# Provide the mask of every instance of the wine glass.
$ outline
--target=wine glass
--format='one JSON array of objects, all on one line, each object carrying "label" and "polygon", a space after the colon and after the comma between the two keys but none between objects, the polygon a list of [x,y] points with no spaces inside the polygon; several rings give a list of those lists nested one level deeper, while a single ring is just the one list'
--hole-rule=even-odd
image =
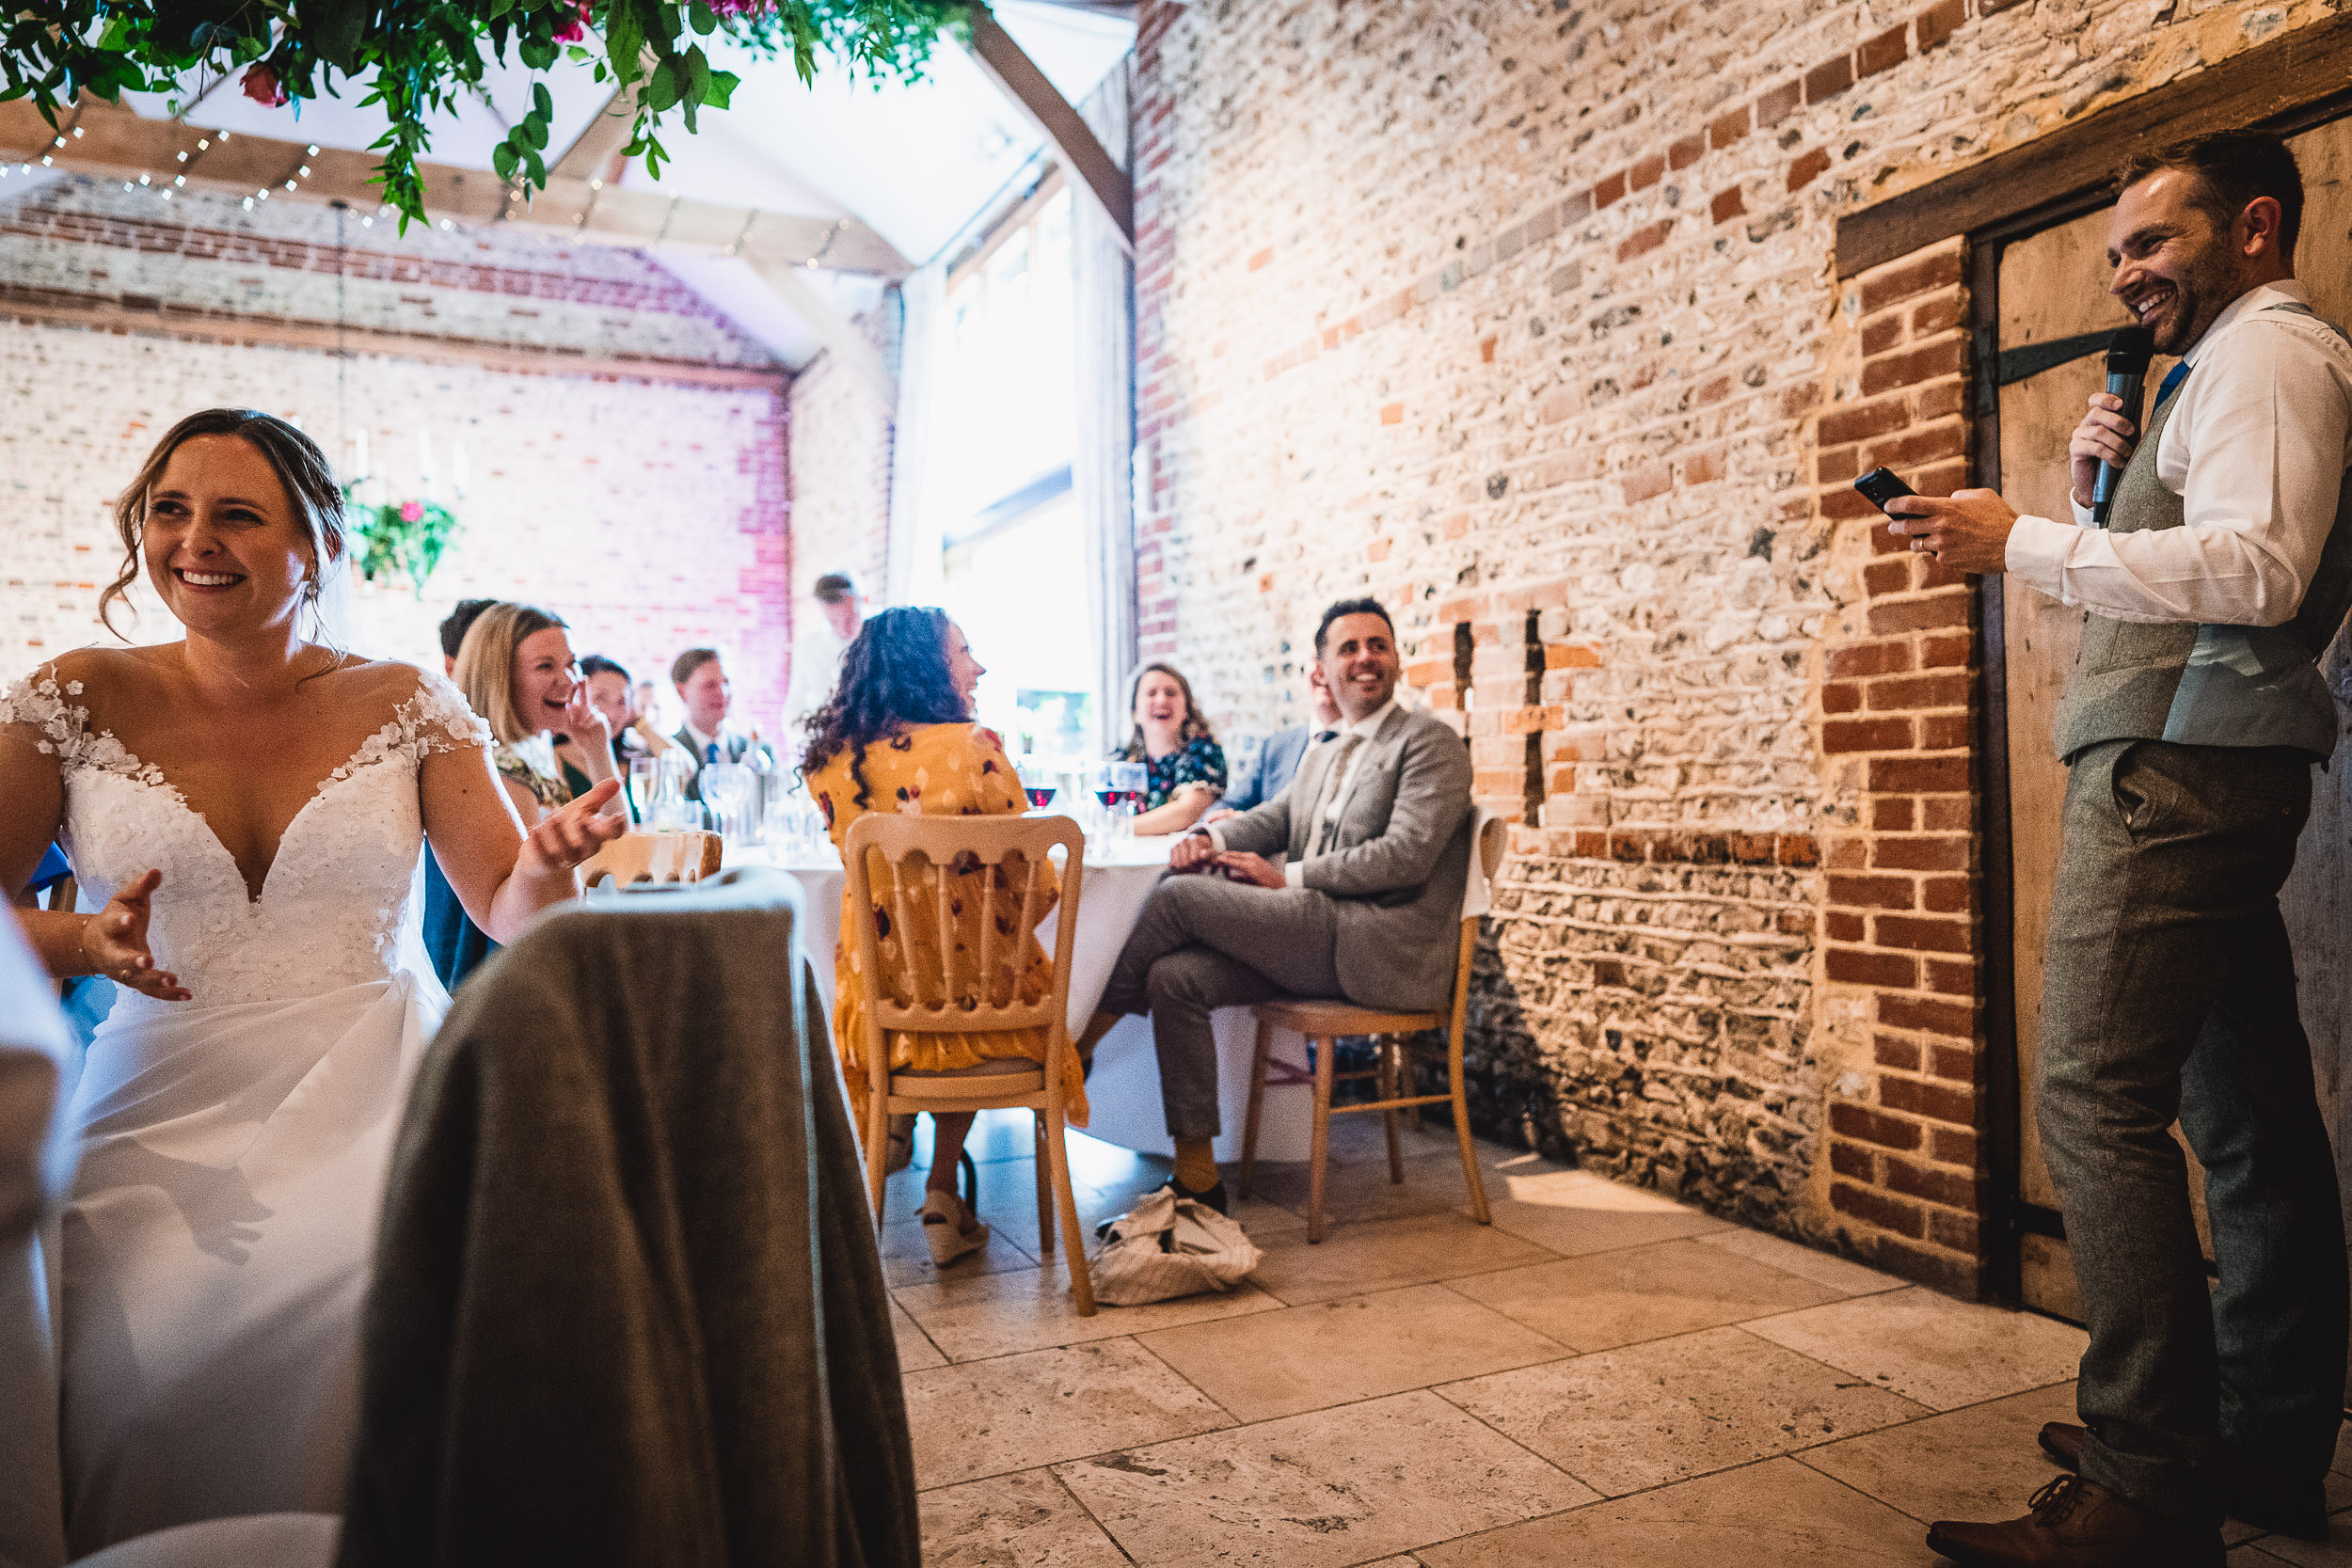
[{"label": "wine glass", "polygon": [[701,794],[719,816],[720,831],[727,837],[740,839],[747,834],[747,811],[758,789],[757,778],[750,768],[740,764],[715,763],[707,765],[701,772]]},{"label": "wine glass", "polygon": [[654,821],[655,799],[659,791],[660,769],[658,758],[641,755],[630,758],[628,771],[628,797],[635,822],[642,828],[650,829]]}]

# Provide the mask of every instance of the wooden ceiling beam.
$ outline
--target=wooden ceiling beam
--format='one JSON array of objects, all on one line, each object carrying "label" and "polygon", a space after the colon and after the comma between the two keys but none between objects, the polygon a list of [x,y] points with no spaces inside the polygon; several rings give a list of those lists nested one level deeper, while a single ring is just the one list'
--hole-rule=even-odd
[{"label": "wooden ceiling beam", "polygon": [[[856,219],[826,219],[671,197],[553,172],[546,189],[527,203],[489,171],[421,164],[428,218],[472,226],[506,221],[615,245],[695,249],[789,264],[819,257],[826,267],[898,279],[914,268],[886,240]],[[188,187],[250,197],[343,204],[366,212],[381,206],[373,154],[268,138],[207,131],[168,120],[145,119],[126,108],[86,99],[71,122],[77,134],[59,137],[26,102],[0,103],[0,158],[119,179],[147,175],[160,184],[184,174]]]},{"label": "wooden ceiling beam", "polygon": [[1050,142],[1104,211],[1131,256],[1134,250],[1135,227],[1133,185],[1129,174],[1114,160],[1077,111],[996,21],[984,4],[974,4],[970,9],[971,55],[978,66]]},{"label": "wooden ceiling beam", "polygon": [[636,103],[628,88],[616,88],[562,155],[547,165],[551,179],[601,180],[609,183],[617,180],[622,149],[631,140]]}]

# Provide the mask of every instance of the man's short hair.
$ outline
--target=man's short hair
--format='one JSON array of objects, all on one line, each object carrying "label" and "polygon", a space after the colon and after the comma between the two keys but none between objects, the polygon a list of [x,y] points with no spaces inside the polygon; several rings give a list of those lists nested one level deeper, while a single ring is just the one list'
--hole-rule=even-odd
[{"label": "man's short hair", "polygon": [[682,688],[702,666],[721,659],[718,650],[706,646],[691,648],[679,654],[672,665],[671,675],[674,686]]},{"label": "man's short hair", "polygon": [[438,628],[439,641],[446,658],[453,660],[461,649],[467,631],[482,613],[499,601],[492,598],[470,598],[458,601],[450,614],[440,622]]},{"label": "man's short hair", "polygon": [[1394,636],[1393,621],[1382,604],[1375,598],[1367,596],[1339,601],[1328,607],[1323,613],[1314,637],[1314,651],[1319,657],[1325,650],[1329,627],[1339,618],[1349,615],[1361,614],[1376,615],[1389,625],[1391,640]]},{"label": "man's short hair", "polygon": [[833,604],[846,602],[859,596],[858,586],[853,577],[844,571],[821,575],[813,585],[813,595],[819,603]]},{"label": "man's short hair", "polygon": [[626,684],[629,682],[628,671],[608,657],[597,654],[592,654],[582,657],[579,662],[583,679],[601,674],[618,675]]},{"label": "man's short hair", "polygon": [[2258,131],[2232,130],[2194,136],[2130,156],[2117,171],[2117,194],[2160,172],[2173,168],[2196,175],[2194,202],[2224,230],[2258,198],[2272,197],[2280,208],[2280,238],[2282,254],[2291,255],[2298,237],[2304,204],[2303,182],[2293,152],[2278,135]]}]

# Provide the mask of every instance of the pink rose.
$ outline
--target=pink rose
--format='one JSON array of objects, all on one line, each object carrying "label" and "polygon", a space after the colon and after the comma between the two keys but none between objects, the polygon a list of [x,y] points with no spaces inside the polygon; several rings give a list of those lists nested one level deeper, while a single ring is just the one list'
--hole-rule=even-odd
[{"label": "pink rose", "polygon": [[588,24],[591,20],[591,10],[590,0],[578,0],[577,14],[556,29],[553,35],[556,40],[568,43],[580,42],[585,38]]},{"label": "pink rose", "polygon": [[276,71],[266,64],[255,64],[244,74],[241,85],[245,95],[265,107],[282,106],[290,101]]},{"label": "pink rose", "polygon": [[421,520],[423,514],[423,505],[421,501],[412,500],[403,503],[400,509],[400,516],[404,522],[414,523]]}]

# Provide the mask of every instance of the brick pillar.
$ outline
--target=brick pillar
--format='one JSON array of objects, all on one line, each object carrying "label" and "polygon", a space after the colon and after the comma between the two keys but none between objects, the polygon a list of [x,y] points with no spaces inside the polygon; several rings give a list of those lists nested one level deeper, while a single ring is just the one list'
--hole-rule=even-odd
[{"label": "brick pillar", "polygon": [[1836,526],[1837,561],[1849,576],[1845,612],[1823,643],[1817,720],[1825,778],[1820,979],[1826,1052],[1836,1058],[1828,1104],[1828,1202],[1851,1245],[1892,1269],[1961,1294],[1979,1292],[1986,1266],[1979,1220],[1988,1185],[1981,1156],[1986,1082],[1978,978],[1983,936],[1976,891],[1975,634],[1971,586],[1911,551],[1850,483],[1873,466],[1891,466],[1923,494],[1947,494],[1965,483],[1967,340],[1962,245],[1954,240],[1860,276],[1843,288],[1831,384],[1839,394],[1820,415],[1815,474],[1820,513]]}]

